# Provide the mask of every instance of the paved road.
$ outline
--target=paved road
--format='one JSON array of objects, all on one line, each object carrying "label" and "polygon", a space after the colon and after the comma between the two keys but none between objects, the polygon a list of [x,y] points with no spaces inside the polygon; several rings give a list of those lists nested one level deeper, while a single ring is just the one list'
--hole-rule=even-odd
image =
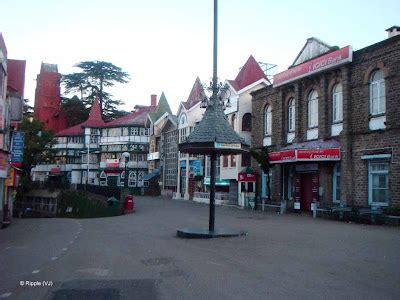
[{"label": "paved road", "polygon": [[[336,222],[296,215],[281,216],[270,213],[245,211],[227,207],[217,207],[216,226],[247,230],[250,234],[244,237],[209,240],[185,240],[174,237],[178,228],[208,226],[208,206],[199,204],[160,198],[143,198],[136,200],[137,210],[135,214],[118,217],[94,219],[27,219],[17,220],[7,229],[0,231],[0,297],[8,299],[75,299],[79,296],[83,299],[216,299],[337,298],[400,299],[400,229],[395,227],[373,226]],[[52,281],[52,287],[26,287],[26,281],[46,283]]]}]

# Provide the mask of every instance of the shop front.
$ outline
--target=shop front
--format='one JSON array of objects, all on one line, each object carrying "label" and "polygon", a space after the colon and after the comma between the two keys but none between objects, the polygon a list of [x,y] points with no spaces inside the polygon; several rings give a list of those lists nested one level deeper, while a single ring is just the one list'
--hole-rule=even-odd
[{"label": "shop front", "polygon": [[270,164],[280,165],[280,170],[281,178],[280,182],[281,200],[288,202],[288,207],[298,211],[311,211],[314,205],[321,207],[331,206],[336,204],[336,195],[340,194],[340,177],[338,181],[338,174],[337,170],[340,170],[340,145],[337,143],[333,143],[335,147],[329,147],[333,144],[322,142],[318,144],[321,148],[311,148],[311,142],[294,145],[292,145],[292,149],[282,149],[282,151],[272,152],[269,155]]}]

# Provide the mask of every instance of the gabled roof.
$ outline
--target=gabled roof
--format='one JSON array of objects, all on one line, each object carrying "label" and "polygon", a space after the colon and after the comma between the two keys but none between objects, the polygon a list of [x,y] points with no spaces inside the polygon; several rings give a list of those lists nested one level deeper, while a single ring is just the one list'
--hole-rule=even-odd
[{"label": "gabled roof", "polygon": [[305,44],[297,56],[293,63],[289,68],[295,66],[312,59],[328,52],[339,49],[337,46],[332,46],[321,40],[317,38],[313,37],[309,38],[308,38]]},{"label": "gabled roof", "polygon": [[205,96],[204,89],[200,81],[199,77],[197,77],[192,88],[192,89],[186,102],[181,102],[181,104],[186,108],[184,109],[188,110],[203,100]]},{"label": "gabled roof", "polygon": [[163,115],[167,112],[170,114],[172,114],[169,104],[165,96],[164,92],[162,92],[155,112],[150,112],[149,115],[150,119],[154,122],[156,121]]},{"label": "gabled roof", "polygon": [[98,98],[96,98],[93,103],[90,111],[88,119],[84,122],[68,128],[57,133],[57,136],[59,136],[80,135],[84,133],[84,127],[100,127],[105,125],[105,122],[102,120],[100,108],[100,104]]},{"label": "gabled roof", "polygon": [[229,84],[237,91],[239,91],[248,86],[262,79],[266,79],[268,83],[269,82],[267,78],[265,74],[257,62],[251,54],[250,56],[243,67],[240,70],[238,74],[235,79],[236,80],[228,80]]},{"label": "gabled roof", "polygon": [[105,124],[106,128],[108,126],[131,125],[145,125],[147,118],[149,112],[155,112],[156,107],[150,106],[142,106],[144,107],[139,107],[137,110],[119,118],[109,122]]},{"label": "gabled roof", "polygon": [[13,92],[18,94],[18,96],[23,97],[24,95],[25,73],[26,65],[26,61],[24,60],[20,60],[8,59],[7,62],[8,77],[7,78],[7,85]]}]

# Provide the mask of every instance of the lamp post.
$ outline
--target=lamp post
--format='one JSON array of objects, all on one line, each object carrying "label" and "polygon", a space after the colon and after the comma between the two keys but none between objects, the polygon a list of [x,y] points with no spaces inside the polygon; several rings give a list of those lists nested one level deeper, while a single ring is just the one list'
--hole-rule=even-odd
[{"label": "lamp post", "polygon": [[127,166],[128,159],[130,155],[128,152],[123,152],[122,155],[124,158],[124,168],[125,166],[124,175],[125,173],[124,178],[124,188],[126,189],[128,185],[128,181]]}]

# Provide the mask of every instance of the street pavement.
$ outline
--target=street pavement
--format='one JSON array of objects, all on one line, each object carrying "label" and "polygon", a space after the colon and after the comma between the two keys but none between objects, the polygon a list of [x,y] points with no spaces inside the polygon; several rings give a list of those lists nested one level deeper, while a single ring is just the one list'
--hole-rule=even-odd
[{"label": "street pavement", "polygon": [[364,225],[317,219],[302,215],[279,215],[272,213],[248,211],[230,207],[216,207],[216,228],[230,228],[248,231],[248,236],[203,240],[189,240],[176,238],[176,230],[185,227],[208,227],[208,205],[157,197],[137,197],[135,203],[137,213],[117,217],[90,219],[16,219],[10,227],[0,231],[0,299],[257,299],[318,298],[335,299],[339,298],[366,299],[400,299],[400,228],[395,227]]}]

